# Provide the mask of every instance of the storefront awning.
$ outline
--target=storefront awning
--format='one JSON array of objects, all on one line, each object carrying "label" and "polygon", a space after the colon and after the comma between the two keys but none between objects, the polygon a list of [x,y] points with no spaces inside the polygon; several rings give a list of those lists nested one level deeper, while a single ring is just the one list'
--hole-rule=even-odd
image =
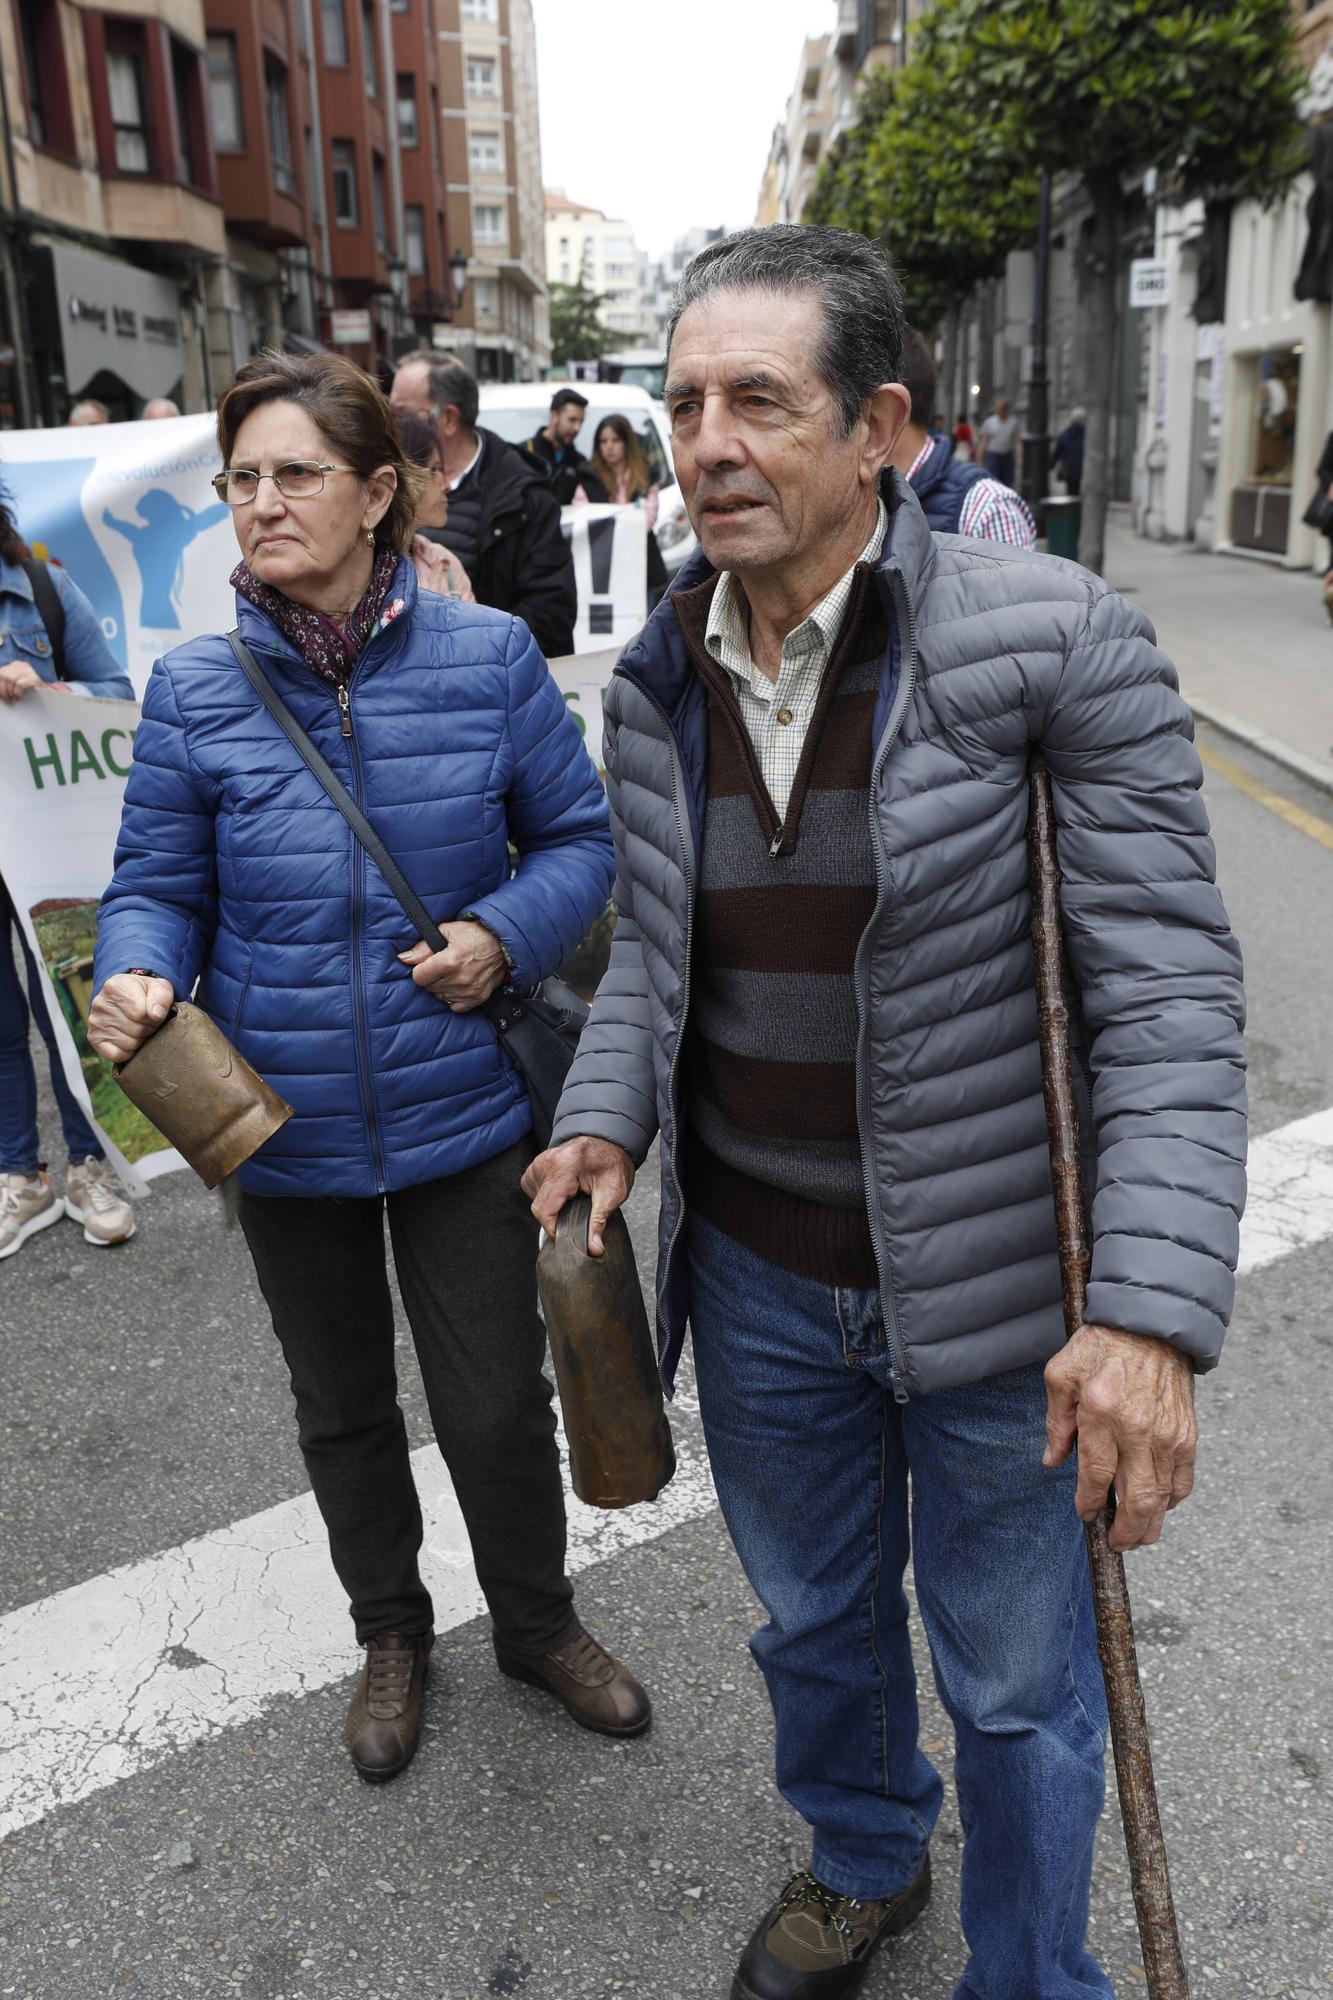
[{"label": "storefront awning", "polygon": [[141,400],[167,395],[183,374],[184,359],[180,298],[176,283],[123,262],[59,242],[48,243],[54,292],[53,313],[63,351],[65,379],[70,395],[77,395],[102,369],[113,373]]}]

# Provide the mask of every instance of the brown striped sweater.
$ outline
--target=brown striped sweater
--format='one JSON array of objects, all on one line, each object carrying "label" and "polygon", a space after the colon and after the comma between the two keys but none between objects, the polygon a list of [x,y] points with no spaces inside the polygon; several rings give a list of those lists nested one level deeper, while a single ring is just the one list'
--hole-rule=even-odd
[{"label": "brown striped sweater", "polygon": [[777,1265],[829,1284],[873,1287],[878,1280],[867,1215],[855,1096],[857,1017],[852,973],[857,946],[874,909],[876,890],[868,811],[873,719],[888,632],[870,565],[858,569],[844,624],[824,675],[783,823],[775,811],[729,678],[705,650],[704,635],[715,578],[672,601],[709,701],[707,793],[692,966],[693,998],[686,1073],[688,1202],[724,1232]]}]

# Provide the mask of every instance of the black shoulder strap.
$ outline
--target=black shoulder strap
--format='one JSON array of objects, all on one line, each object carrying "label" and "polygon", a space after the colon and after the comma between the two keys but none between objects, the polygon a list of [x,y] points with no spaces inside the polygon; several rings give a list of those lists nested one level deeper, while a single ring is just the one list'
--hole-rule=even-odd
[{"label": "black shoulder strap", "polygon": [[233,651],[246,676],[290,742],[329,795],[388,884],[423,941],[435,952],[446,950],[448,942],[361,809],[284,702],[237,631],[228,634]]},{"label": "black shoulder strap", "polygon": [[35,604],[51,645],[53,669],[57,680],[64,680],[64,635],[66,619],[64,605],[46,563],[35,558],[23,558],[21,564],[32,586]]}]

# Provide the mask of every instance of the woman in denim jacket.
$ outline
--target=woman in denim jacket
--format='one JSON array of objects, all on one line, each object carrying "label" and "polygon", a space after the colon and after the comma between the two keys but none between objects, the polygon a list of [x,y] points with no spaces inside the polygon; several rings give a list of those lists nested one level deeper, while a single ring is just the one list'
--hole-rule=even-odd
[{"label": "woman in denim jacket", "polygon": [[[134,1211],[108,1170],[100,1144],[68,1085],[55,1042],[41,974],[21,929],[7,888],[0,874],[0,1260],[13,1255],[29,1237],[68,1214],[83,1225],[85,1240],[98,1247],[124,1241],[135,1232]],[[57,678],[51,641],[24,564],[32,557],[7,508],[0,501],[0,701],[17,703],[43,683],[77,695],[133,699],[133,687],[112,656],[88,598],[61,568],[48,571],[64,612],[62,678]],[[56,1193],[39,1158],[36,1078],[29,1045],[30,1010],[49,1051],[50,1074],[69,1157],[63,1198]],[[11,933],[17,935],[26,973],[26,992],[15,961]]]}]

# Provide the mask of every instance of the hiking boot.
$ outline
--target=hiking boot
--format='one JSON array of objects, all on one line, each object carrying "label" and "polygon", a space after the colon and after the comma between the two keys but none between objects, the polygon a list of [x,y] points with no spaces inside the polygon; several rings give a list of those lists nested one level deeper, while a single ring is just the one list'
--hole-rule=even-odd
[{"label": "hiking boot", "polygon": [[411,1635],[393,1634],[376,1635],[367,1641],[365,1662],[347,1713],[345,1735],[348,1750],[359,1775],[369,1782],[384,1782],[399,1774],[411,1761],[418,1747],[422,1716],[422,1700],[429,1653],[434,1641],[434,1631]]},{"label": "hiking boot", "polygon": [[65,1212],[65,1203],[52,1189],[48,1174],[43,1170],[33,1179],[22,1173],[0,1174],[0,1260],[15,1254],[29,1237],[59,1220]]},{"label": "hiking boot", "polygon": [[858,1990],[874,1951],[885,1939],[902,1933],[926,1907],[932,1889],[928,1854],[915,1880],[892,1897],[877,1900],[850,1898],[823,1887],[809,1872],[797,1875],[759,1925],[744,1953],[731,1990],[731,2000],[837,2000]]},{"label": "hiking boot", "polygon": [[649,1727],[652,1706],[646,1693],[635,1677],[580,1625],[560,1649],[540,1655],[516,1652],[496,1642],[497,1662],[502,1673],[554,1695],[581,1726],[614,1737],[634,1737]]},{"label": "hiking boot", "polygon": [[127,1240],[137,1232],[134,1210],[104,1159],[91,1155],[82,1161],[71,1163],[66,1173],[64,1203],[65,1213],[83,1225],[84,1241],[96,1247],[104,1247]]}]

